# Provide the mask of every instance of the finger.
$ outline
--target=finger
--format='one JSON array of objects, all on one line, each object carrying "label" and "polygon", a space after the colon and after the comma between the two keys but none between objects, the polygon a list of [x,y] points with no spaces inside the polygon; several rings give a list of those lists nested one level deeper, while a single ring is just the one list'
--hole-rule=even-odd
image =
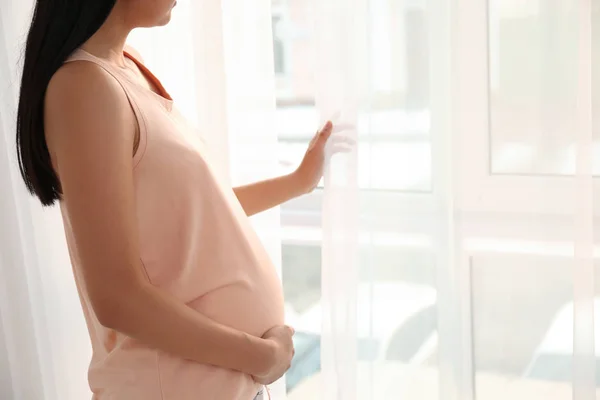
[{"label": "finger", "polygon": [[317,131],[315,135],[313,137],[309,143],[309,148],[312,148],[315,142],[319,139],[320,135],[320,131]]},{"label": "finger", "polygon": [[289,331],[291,335],[294,335],[295,333],[295,329],[293,327],[289,326],[286,325],[286,327]]},{"label": "finger", "polygon": [[321,130],[320,130],[318,139],[321,141],[325,142],[328,140],[332,133],[333,128],[333,124],[329,120]]},{"label": "finger", "polygon": [[333,123],[331,121],[327,121],[323,126],[320,131],[321,134],[328,131],[332,131],[333,127]]}]

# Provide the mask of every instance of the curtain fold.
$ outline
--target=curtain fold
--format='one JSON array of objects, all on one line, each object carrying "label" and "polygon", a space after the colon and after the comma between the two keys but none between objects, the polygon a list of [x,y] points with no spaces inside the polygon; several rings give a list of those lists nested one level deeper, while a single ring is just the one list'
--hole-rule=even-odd
[{"label": "curtain fold", "polygon": [[[355,149],[349,154],[334,154],[328,149],[328,165],[325,172],[322,214],[322,282],[321,308],[322,316],[321,339],[321,362],[322,376],[321,399],[359,399],[357,389],[357,289],[359,281],[359,224],[358,155]],[[369,3],[364,0],[327,0],[313,2],[315,46],[315,104],[319,113],[321,126],[326,120],[358,126],[361,116],[366,130],[359,133],[370,134],[367,114],[370,110],[368,61],[369,57]],[[348,134],[356,141],[358,131]]]},{"label": "curtain fold", "polygon": [[575,135],[577,160],[576,165],[576,190],[574,194],[577,198],[578,206],[574,214],[575,234],[574,254],[575,262],[574,274],[573,301],[573,399],[591,400],[597,398],[596,381],[596,346],[595,339],[596,335],[594,298],[595,294],[594,247],[594,201],[596,197],[594,188],[593,153],[593,58],[593,19],[594,15],[591,1],[579,1],[578,17],[577,101],[577,134]]}]

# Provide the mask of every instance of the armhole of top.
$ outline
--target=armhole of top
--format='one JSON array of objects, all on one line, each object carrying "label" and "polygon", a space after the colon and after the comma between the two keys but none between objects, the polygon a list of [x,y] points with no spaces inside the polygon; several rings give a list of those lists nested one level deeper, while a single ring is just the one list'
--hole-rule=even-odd
[{"label": "armhole of top", "polygon": [[139,134],[138,146],[133,155],[133,168],[135,169],[144,156],[147,145],[147,126],[145,118],[140,108],[135,100],[126,87],[121,81],[108,67],[97,61],[85,58],[71,59],[67,62],[75,62],[79,61],[92,63],[100,67],[116,80],[119,85],[123,90],[129,103],[130,107],[133,112]]}]

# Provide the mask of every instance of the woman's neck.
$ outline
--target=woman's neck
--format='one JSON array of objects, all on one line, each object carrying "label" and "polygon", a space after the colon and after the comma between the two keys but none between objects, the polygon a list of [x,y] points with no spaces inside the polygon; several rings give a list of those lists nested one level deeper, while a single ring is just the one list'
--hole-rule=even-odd
[{"label": "woman's neck", "polygon": [[108,60],[122,67],[126,66],[123,52],[128,36],[132,29],[127,23],[124,13],[120,6],[121,2],[117,2],[117,4],[107,19],[98,31],[87,41],[80,48],[97,57]]}]

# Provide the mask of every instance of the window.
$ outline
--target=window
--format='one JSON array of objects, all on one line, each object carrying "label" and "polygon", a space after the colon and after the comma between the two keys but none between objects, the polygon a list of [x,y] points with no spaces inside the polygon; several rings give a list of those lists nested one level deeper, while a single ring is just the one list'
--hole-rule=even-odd
[{"label": "window", "polygon": [[[573,301],[574,237],[573,216],[576,210],[573,154],[576,113],[578,66],[580,39],[577,35],[578,5],[557,0],[461,0],[452,14],[452,82],[477,82],[472,85],[452,87],[452,101],[456,108],[450,137],[441,138],[433,128],[436,96],[440,81],[436,61],[444,51],[434,17],[440,10],[423,1],[370,0],[369,56],[373,79],[369,83],[371,109],[359,119],[359,178],[362,226],[366,227],[360,261],[359,317],[372,322],[366,343],[359,340],[359,357],[437,368],[439,357],[438,316],[439,276],[449,255],[436,253],[440,236],[448,226],[440,226],[440,213],[447,211],[458,222],[451,227],[457,260],[450,274],[465,286],[459,303],[466,310],[459,323],[466,334],[462,345],[472,362],[466,368],[466,387],[473,389],[474,399],[485,400],[506,389],[505,380],[516,381],[510,392],[516,399],[528,399],[528,393],[558,382],[553,394],[560,400],[571,398],[569,353],[549,352],[544,338],[559,329],[552,325],[564,306]],[[309,337],[312,349],[309,366],[297,367],[287,388],[292,392],[319,370],[318,339],[321,266],[320,232],[322,191],[318,191],[282,206],[283,242],[283,283],[292,321]],[[293,71],[287,95],[278,99],[279,151],[282,171],[290,171],[300,159],[319,119],[314,104],[314,71],[309,63],[313,38],[290,42],[289,62]],[[453,147],[463,157],[449,160],[454,209],[439,211],[444,181],[438,150]],[[290,21],[310,31],[308,0],[288,1]],[[402,383],[408,387],[423,385],[411,392],[413,398],[437,399],[422,382],[438,382],[428,371],[427,378]],[[361,310],[361,297],[376,293],[383,294]],[[544,371],[539,360],[556,362]],[[568,348],[573,342],[566,336],[558,340]]]},{"label": "window", "polygon": [[512,2],[509,6],[505,0],[491,0],[489,15],[490,89],[490,130],[492,151],[491,170],[495,174],[548,175],[572,175],[575,171],[575,142],[573,133],[577,128],[578,35],[579,9],[575,3],[552,0],[539,2],[533,1]]},{"label": "window", "polygon": [[[597,26],[593,27],[591,36],[581,34],[580,4],[568,2],[527,0],[521,1],[488,0],[484,2],[465,1],[465,6],[457,9],[456,19],[461,27],[454,35],[455,81],[468,83],[454,90],[453,101],[462,112],[457,113],[454,134],[457,154],[469,155],[455,161],[455,168],[460,177],[460,206],[466,210],[482,212],[566,215],[578,209],[576,200],[567,194],[577,191],[576,181],[573,177],[576,171],[577,145],[582,135],[593,129],[581,118],[579,110],[587,108],[597,89],[593,84],[579,85],[586,77],[586,65],[595,69],[597,54],[596,47]],[[587,147],[593,166],[589,172],[596,172],[599,156],[595,145]],[[599,182],[594,180],[594,192],[600,189]]]}]

